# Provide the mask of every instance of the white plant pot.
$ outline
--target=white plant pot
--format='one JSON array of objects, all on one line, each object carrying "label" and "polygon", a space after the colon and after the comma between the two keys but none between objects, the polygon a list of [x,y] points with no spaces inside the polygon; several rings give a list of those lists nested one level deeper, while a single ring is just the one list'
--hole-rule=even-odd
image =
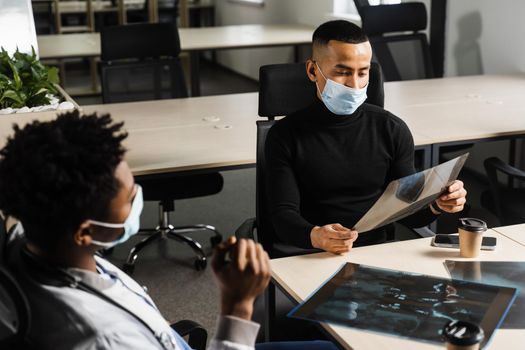
[{"label": "white plant pot", "polygon": [[[4,115],[20,113],[28,113],[35,112],[69,110],[75,109],[79,109],[78,105],[59,85],[55,85],[58,91],[59,96],[54,96],[52,95],[48,96],[50,100],[50,104],[41,106],[29,107],[26,106],[21,108],[10,108],[0,109],[0,115]],[[62,100],[62,102],[59,101]]]}]

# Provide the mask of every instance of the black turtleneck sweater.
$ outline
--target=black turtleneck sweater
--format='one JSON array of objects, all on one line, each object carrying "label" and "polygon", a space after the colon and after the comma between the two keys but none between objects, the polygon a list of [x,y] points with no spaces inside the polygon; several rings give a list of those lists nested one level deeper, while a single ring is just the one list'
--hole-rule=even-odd
[{"label": "black turtleneck sweater", "polygon": [[[277,122],[269,131],[265,147],[265,155],[267,175],[267,190],[270,217],[277,236],[282,242],[305,248],[311,248],[310,233],[314,226],[338,223],[351,229],[376,201],[391,181],[414,173],[414,145],[412,136],[406,124],[399,118],[379,107],[365,103],[351,115],[342,116],[331,113],[319,99],[306,109],[292,114]],[[436,218],[428,207],[402,220],[403,224],[409,227],[421,227],[427,225]],[[383,242],[389,227],[384,227],[360,235],[354,246]]]}]

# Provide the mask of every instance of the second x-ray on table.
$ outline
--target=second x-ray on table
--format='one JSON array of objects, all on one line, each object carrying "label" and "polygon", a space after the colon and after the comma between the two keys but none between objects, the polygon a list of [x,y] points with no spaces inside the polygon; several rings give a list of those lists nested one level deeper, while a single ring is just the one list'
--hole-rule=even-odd
[{"label": "second x-ray on table", "polygon": [[399,220],[412,214],[427,206],[434,201],[445,192],[447,188],[458,176],[469,154],[467,153],[461,156],[441,164],[437,166],[391,182],[387,187],[381,196],[369,210],[357,223],[353,228],[359,232],[366,232]]},{"label": "second x-ray on table", "polygon": [[289,316],[304,319],[337,324],[366,331],[386,333],[395,336],[428,342],[442,343],[441,332],[445,324],[452,320],[461,320],[478,324],[484,330],[485,336],[481,346],[485,346],[504,318],[517,293],[516,288],[496,286],[379,268],[346,262],[340,269],[303,303],[290,312]]}]

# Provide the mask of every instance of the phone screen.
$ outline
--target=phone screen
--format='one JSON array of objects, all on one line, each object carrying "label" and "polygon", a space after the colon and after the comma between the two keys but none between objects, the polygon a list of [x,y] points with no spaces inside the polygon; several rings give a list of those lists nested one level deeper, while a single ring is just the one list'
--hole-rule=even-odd
[{"label": "phone screen", "polygon": [[[433,244],[437,246],[442,245],[442,246],[453,247],[459,246],[459,235],[453,235],[439,234],[434,237]],[[482,242],[482,248],[492,248],[496,246],[496,241],[497,241],[495,237],[483,237]]]}]

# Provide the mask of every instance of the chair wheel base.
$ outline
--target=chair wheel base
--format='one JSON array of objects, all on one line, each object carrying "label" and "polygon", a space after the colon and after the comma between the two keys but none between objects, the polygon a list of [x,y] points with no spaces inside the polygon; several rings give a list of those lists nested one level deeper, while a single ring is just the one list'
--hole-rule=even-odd
[{"label": "chair wheel base", "polygon": [[215,247],[222,242],[222,237],[218,236],[212,236],[210,239],[211,246],[214,247]]},{"label": "chair wheel base", "polygon": [[135,266],[131,264],[126,263],[126,264],[123,265],[123,271],[126,273],[130,275],[133,274]]},{"label": "chair wheel base", "polygon": [[197,271],[200,271],[205,269],[207,265],[207,260],[203,259],[196,259],[194,262],[194,266]]}]

